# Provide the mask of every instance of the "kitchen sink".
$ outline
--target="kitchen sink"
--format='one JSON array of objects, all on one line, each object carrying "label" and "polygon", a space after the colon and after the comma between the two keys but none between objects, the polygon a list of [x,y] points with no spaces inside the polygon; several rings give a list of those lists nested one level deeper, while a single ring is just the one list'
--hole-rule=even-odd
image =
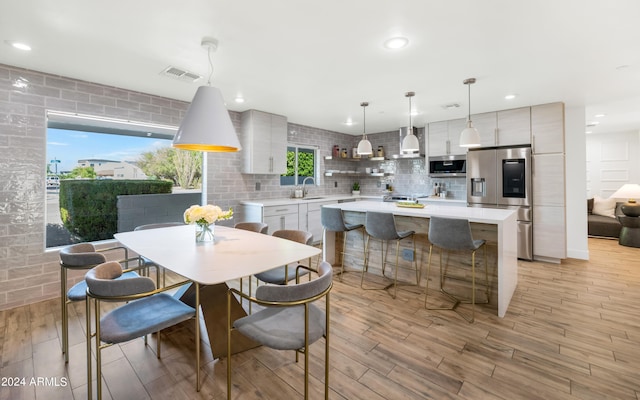
[{"label": "kitchen sink", "polygon": [[322,199],[325,197],[321,196],[318,196],[314,197],[305,197],[301,199],[303,200],[313,200]]}]

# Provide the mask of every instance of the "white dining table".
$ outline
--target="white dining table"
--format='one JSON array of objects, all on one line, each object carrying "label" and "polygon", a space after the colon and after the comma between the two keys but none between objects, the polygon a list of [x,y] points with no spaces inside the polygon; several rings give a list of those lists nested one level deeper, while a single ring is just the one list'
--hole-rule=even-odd
[{"label": "white dining table", "polygon": [[[124,246],[155,263],[196,283],[179,294],[182,301],[193,306],[201,306],[214,358],[226,356],[227,318],[227,282],[285,265],[301,261],[320,254],[321,249],[292,241],[263,234],[221,226],[215,226],[214,242],[196,243],[194,225],[178,226],[118,233],[113,236]],[[232,341],[232,354],[257,346],[252,342],[234,330]],[[234,320],[247,314],[234,296],[231,311]]]}]

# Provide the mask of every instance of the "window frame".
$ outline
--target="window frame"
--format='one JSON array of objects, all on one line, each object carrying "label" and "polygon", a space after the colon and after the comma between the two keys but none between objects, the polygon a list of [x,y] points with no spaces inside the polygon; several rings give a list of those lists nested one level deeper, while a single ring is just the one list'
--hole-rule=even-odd
[{"label": "window frame", "polygon": [[303,184],[304,179],[308,177],[307,175],[303,176],[299,176],[299,156],[300,152],[309,152],[313,153],[313,173],[312,177],[316,185],[319,185],[319,177],[320,179],[319,169],[320,165],[319,160],[319,150],[318,146],[289,143],[287,145],[287,155],[290,151],[294,152],[294,176],[280,175],[280,185],[286,187],[294,187]]}]

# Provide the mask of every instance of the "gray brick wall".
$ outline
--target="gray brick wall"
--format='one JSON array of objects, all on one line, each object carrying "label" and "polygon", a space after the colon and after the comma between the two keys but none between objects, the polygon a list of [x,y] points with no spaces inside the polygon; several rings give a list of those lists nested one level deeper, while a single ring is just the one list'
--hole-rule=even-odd
[{"label": "gray brick wall", "polygon": [[[141,93],[18,68],[0,64],[0,310],[59,296],[59,276],[58,253],[55,249],[46,251],[44,237],[45,218],[46,110],[64,111],[178,126],[189,103]],[[241,153],[207,153],[207,202],[224,208],[233,207],[237,210],[240,201],[250,199],[287,197],[291,189],[279,187],[279,176],[240,174]],[[424,161],[386,161],[381,168],[397,173],[392,177],[380,178],[359,178],[362,194],[380,194],[385,183],[392,182],[399,191],[422,192],[421,185],[426,189],[432,186],[424,171]],[[297,124],[291,120],[288,126],[290,143],[318,146],[320,156],[320,172],[325,170],[324,156],[330,155],[333,144],[351,149],[361,138]],[[343,176],[326,177],[322,176],[317,187],[309,188],[312,195],[347,194],[356,178]],[[398,152],[398,131],[369,135],[374,147],[383,144],[388,155]],[[240,132],[240,113],[230,111],[236,131]],[[70,278],[75,281],[82,279],[83,274],[77,273]],[[229,224],[240,221],[243,216],[237,215]],[[260,192],[255,189],[258,181],[261,187]]]}]

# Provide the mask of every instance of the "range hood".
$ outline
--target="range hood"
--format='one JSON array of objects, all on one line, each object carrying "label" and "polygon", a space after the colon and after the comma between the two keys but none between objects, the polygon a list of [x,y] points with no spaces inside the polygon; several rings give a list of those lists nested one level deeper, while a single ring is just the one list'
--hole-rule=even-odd
[{"label": "range hood", "polygon": [[[399,154],[392,155],[391,158],[396,159],[411,159],[424,158],[426,154],[421,154],[420,151],[423,150],[422,143],[421,144],[421,150],[414,152],[404,153],[399,150]],[[408,127],[401,127],[399,130],[399,145],[398,149],[401,149],[403,140],[408,133]],[[424,128],[418,128],[414,126],[413,129],[413,134],[419,138],[424,137]]]}]

